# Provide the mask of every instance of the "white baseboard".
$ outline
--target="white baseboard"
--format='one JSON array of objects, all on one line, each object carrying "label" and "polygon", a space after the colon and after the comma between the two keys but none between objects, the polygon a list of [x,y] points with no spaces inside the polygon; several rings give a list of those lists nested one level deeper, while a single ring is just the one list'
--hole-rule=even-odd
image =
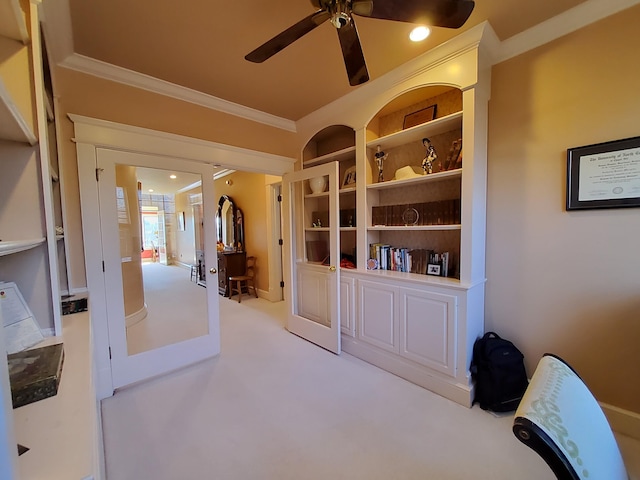
[{"label": "white baseboard", "polygon": [[125,317],[125,324],[127,328],[132,326],[143,320],[147,316],[148,312],[146,303],[144,303],[143,307],[139,310]]},{"label": "white baseboard", "polygon": [[640,440],[640,414],[626,410],[604,403],[599,403],[604,412],[614,432],[639,440]]}]

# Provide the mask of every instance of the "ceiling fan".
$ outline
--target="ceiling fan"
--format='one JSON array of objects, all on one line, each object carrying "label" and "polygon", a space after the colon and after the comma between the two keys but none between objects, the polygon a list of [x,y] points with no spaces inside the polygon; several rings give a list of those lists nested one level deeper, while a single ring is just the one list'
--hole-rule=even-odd
[{"label": "ceiling fan", "polygon": [[319,10],[311,14],[274,37],[245,56],[246,60],[260,64],[329,19],[337,30],[350,85],[355,86],[368,81],[369,77],[361,45],[352,15],[354,14],[366,17],[450,28],[459,28],[466,22],[475,5],[474,0],[311,0],[311,4]]}]

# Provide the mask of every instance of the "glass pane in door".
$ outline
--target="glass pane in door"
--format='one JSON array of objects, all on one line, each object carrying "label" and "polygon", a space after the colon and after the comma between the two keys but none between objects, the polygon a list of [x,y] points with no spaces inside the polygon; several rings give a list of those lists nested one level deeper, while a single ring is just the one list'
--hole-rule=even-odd
[{"label": "glass pane in door", "polygon": [[337,192],[337,182],[338,166],[336,162],[304,169],[284,176],[283,191],[285,199],[285,228],[289,236],[289,252],[287,256],[291,263],[287,270],[289,289],[290,308],[287,325],[288,330],[321,346],[335,353],[340,353],[340,340],[339,295],[338,291],[339,279],[339,222]]},{"label": "glass pane in door", "polygon": [[199,210],[191,204],[193,198],[201,198],[201,176],[197,174],[120,164],[115,164],[116,200],[120,248],[122,283],[126,332],[127,354],[133,355],[209,334],[206,289],[200,285],[197,258],[198,244],[204,244],[204,230],[199,227],[193,213]]}]

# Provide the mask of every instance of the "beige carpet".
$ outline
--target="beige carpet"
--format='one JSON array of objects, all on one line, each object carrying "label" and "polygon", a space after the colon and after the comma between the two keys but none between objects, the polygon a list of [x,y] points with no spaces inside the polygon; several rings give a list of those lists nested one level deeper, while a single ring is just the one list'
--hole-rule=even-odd
[{"label": "beige carpet", "polygon": [[[129,355],[134,355],[141,352],[204,335],[209,331],[206,319],[207,306],[205,288],[190,280],[190,272],[188,268],[173,265],[167,266],[157,263],[143,263],[142,267],[147,315],[143,320],[127,328],[127,345]],[[188,310],[189,315],[185,314]]]},{"label": "beige carpet", "polygon": [[221,298],[222,355],[174,374],[126,389],[102,403],[108,480],[268,479],[272,480],[299,479],[421,479],[515,479],[550,480],[555,478],[544,462],[511,434],[511,416],[498,418],[477,408],[467,409],[344,353],[338,357],[287,332],[283,327],[284,306],[261,299],[245,299],[241,304]]}]

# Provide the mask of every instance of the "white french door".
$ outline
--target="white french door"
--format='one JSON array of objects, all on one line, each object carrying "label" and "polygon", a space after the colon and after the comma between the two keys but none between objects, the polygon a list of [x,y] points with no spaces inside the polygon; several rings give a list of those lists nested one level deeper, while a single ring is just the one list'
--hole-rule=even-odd
[{"label": "white french door", "polygon": [[[287,330],[337,354],[341,351],[340,338],[339,295],[339,273],[340,255],[339,244],[338,163],[334,162],[283,175],[284,220],[287,251],[285,267],[288,310]],[[311,178],[321,183],[321,178],[325,179],[325,187],[314,193],[309,186]]]},{"label": "white french door", "polygon": [[[98,194],[109,344],[111,355],[111,370],[114,389],[178,369],[218,354],[220,350],[218,296],[216,288],[204,288],[191,280],[188,269],[156,262],[144,261],[141,254],[143,247],[140,199],[146,191],[141,189],[140,177],[144,174],[169,178],[170,173],[188,180],[190,185],[200,183],[200,188],[195,187],[194,194],[202,193],[206,274],[211,285],[217,285],[217,266],[213,176],[213,166],[200,163],[99,148],[96,151],[97,169],[99,173]],[[173,216],[177,222],[176,208],[177,194],[172,203],[170,196],[164,196],[161,210],[174,209]],[[185,231],[181,239],[195,241],[195,232]]]}]

